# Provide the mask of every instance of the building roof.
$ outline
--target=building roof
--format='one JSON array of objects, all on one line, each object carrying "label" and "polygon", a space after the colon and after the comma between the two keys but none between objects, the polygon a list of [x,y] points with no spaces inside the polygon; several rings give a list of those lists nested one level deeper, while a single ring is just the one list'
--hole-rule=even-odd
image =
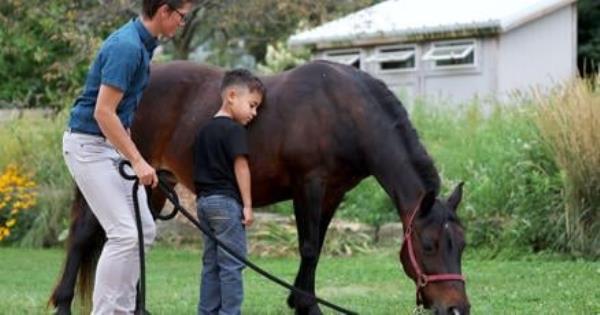
[{"label": "building roof", "polygon": [[344,45],[349,43],[356,44],[366,44],[370,42],[419,40],[424,38],[473,36],[479,34],[496,34],[508,31],[532,20],[539,18],[567,5],[576,2],[576,0],[420,0],[388,0],[378,4],[322,25],[313,29],[293,35],[288,42],[291,46],[315,45],[324,47]]}]

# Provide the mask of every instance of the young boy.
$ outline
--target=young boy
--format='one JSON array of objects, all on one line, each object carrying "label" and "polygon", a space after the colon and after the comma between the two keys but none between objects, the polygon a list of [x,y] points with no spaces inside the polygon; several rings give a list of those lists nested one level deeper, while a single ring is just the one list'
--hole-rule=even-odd
[{"label": "young boy", "polygon": [[[255,117],[264,96],[265,90],[261,81],[247,70],[237,69],[226,73],[221,84],[221,92],[222,104],[220,109],[212,119],[200,130],[194,145],[194,179],[197,198],[197,214],[202,225],[213,232],[217,237],[240,255],[246,257],[246,241],[245,228],[251,225],[253,221],[250,174],[247,157],[248,151],[245,126]],[[198,315],[240,315],[243,296],[242,269],[246,266],[217,246],[215,242],[204,236],[204,244],[203,263],[198,311]]]}]

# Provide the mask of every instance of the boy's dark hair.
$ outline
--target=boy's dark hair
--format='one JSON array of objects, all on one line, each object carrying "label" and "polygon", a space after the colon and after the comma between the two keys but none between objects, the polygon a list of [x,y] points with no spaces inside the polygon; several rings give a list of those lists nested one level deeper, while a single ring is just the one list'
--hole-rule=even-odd
[{"label": "boy's dark hair", "polygon": [[143,0],[143,6],[142,10],[144,15],[149,18],[153,18],[157,11],[161,6],[166,4],[171,10],[180,9],[184,4],[189,3],[194,3],[198,0]]},{"label": "boy's dark hair", "polygon": [[265,89],[264,85],[260,79],[248,70],[239,68],[240,69],[234,69],[226,72],[221,84],[221,88],[220,89],[221,93],[227,88],[233,86],[239,85],[244,86],[248,88],[250,92],[256,92],[265,95]]}]

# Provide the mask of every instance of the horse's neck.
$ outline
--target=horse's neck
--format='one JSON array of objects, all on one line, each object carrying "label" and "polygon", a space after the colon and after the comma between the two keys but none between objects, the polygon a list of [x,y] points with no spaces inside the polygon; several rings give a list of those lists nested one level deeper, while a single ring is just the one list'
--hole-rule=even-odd
[{"label": "horse's neck", "polygon": [[393,201],[400,216],[404,222],[419,205],[426,192],[430,191],[437,195],[439,188],[439,176],[432,160],[421,143],[416,132],[406,117],[402,119],[392,117],[392,121],[387,121],[381,118],[368,121],[365,125],[371,126],[371,130],[365,133],[370,140],[371,145],[367,151],[371,174],[375,176]]},{"label": "horse's neck", "polygon": [[[373,174],[391,199],[396,207],[399,216],[405,221],[408,216],[416,209],[425,194],[426,189],[421,180],[409,161],[401,161],[397,160],[395,165],[390,166],[389,162],[378,164],[382,168],[376,170]],[[389,167],[383,167],[386,163]]]},{"label": "horse's neck", "polygon": [[387,193],[394,203],[400,217],[405,222],[408,216],[419,206],[421,199],[425,195],[426,187],[418,172],[411,162],[410,158],[398,146],[388,145],[374,154],[374,163],[372,163],[372,173]]}]

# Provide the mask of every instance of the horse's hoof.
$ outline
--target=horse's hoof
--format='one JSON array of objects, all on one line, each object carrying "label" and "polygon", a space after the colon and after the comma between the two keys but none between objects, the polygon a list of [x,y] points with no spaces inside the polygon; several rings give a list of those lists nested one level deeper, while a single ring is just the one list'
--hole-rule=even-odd
[{"label": "horse's hoof", "polygon": [[53,315],[71,315],[71,312],[69,308],[66,308],[58,307],[54,310]]},{"label": "horse's hoof", "polygon": [[294,309],[296,305],[295,303],[295,299],[293,294],[290,294],[287,299],[287,304],[289,307],[290,308]]},{"label": "horse's hoof", "polygon": [[304,296],[297,297],[292,292],[287,299],[287,303],[290,308],[295,309],[295,314],[308,315],[321,315],[322,313],[314,297],[312,298]]},{"label": "horse's hoof", "polygon": [[318,305],[316,304],[306,308],[297,308],[295,312],[296,315],[321,315],[323,314]]}]

